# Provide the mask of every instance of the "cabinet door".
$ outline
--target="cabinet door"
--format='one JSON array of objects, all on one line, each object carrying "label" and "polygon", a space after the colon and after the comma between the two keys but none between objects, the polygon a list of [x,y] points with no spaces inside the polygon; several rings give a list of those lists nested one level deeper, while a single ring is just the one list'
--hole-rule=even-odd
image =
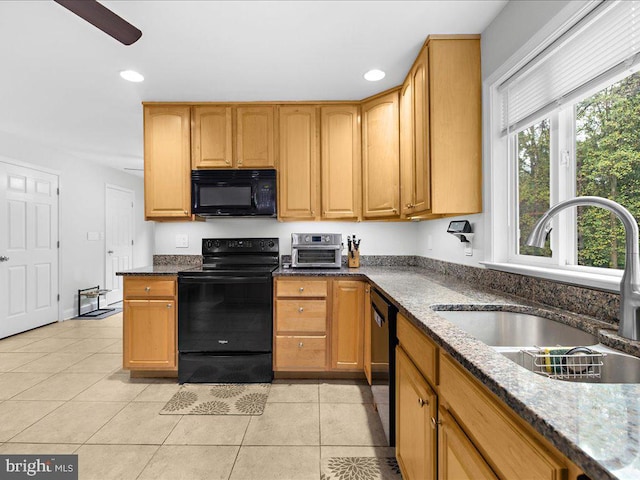
[{"label": "cabinet door", "polygon": [[332,292],[333,292],[331,332],[332,342],[331,346],[332,368],[340,370],[363,370],[364,302],[364,281],[334,280]]},{"label": "cabinet door", "polygon": [[279,217],[283,219],[305,219],[312,220],[319,216],[319,171],[316,108],[301,106],[284,106],[279,109],[280,159]]},{"label": "cabinet door", "polygon": [[414,211],[415,185],[414,179],[415,169],[414,141],[413,118],[412,77],[410,73],[404,83],[400,91],[399,111],[400,113],[400,174],[401,202],[401,212],[403,217],[409,217]]},{"label": "cabinet door", "polygon": [[436,431],[432,425],[432,419],[436,420],[437,412],[437,399],[436,395],[401,348],[397,346],[396,354],[396,454],[404,480],[432,480],[436,478],[436,446],[437,438]]},{"label": "cabinet door", "polygon": [[238,107],[236,111],[236,166],[240,168],[275,168],[274,139],[274,109],[270,106],[261,106],[259,107]]},{"label": "cabinet door", "polygon": [[193,168],[232,168],[232,107],[216,106],[193,107],[194,128],[193,137]]},{"label": "cabinet door", "polygon": [[439,414],[438,465],[438,480],[497,480],[497,477],[446,409],[440,408]]},{"label": "cabinet door", "polygon": [[191,172],[190,149],[190,108],[186,106],[144,106],[144,167],[145,213],[146,219],[165,218],[186,218],[190,217],[191,203],[190,180]]},{"label": "cabinet door", "polygon": [[414,193],[412,213],[421,213],[430,210],[430,171],[429,140],[430,136],[429,119],[428,70],[428,49],[423,49],[416,62],[411,72],[412,84],[412,90],[414,138],[414,170],[413,175]]},{"label": "cabinet door", "polygon": [[397,92],[393,92],[367,102],[362,105],[363,208],[363,218],[399,217],[399,101]]},{"label": "cabinet door", "polygon": [[481,186],[481,96],[480,47],[478,39],[437,39],[429,41],[428,46],[429,77],[428,75],[431,136],[430,144],[432,187],[432,214],[474,213],[482,211]]},{"label": "cabinet door", "polygon": [[322,191],[322,217],[328,219],[358,219],[361,211],[361,167],[360,140],[358,120],[358,107],[354,105],[328,106],[321,108],[321,169]]},{"label": "cabinet door", "polygon": [[123,367],[132,370],[140,369],[145,370],[168,370],[176,368],[176,309],[174,300],[125,300],[124,304],[123,355]]}]

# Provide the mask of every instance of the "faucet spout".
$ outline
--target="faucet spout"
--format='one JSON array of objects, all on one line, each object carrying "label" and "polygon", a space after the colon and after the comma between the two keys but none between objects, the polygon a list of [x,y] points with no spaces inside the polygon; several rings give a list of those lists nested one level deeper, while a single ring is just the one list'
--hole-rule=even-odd
[{"label": "faucet spout", "polygon": [[599,206],[615,214],[621,221],[625,230],[625,267],[620,286],[620,294],[619,335],[634,340],[640,340],[640,253],[637,222],[631,213],[624,207],[615,201],[595,196],[584,196],[570,199],[560,202],[545,212],[535,225],[526,243],[531,246],[542,247],[551,228],[551,219],[561,211],[574,206]]}]

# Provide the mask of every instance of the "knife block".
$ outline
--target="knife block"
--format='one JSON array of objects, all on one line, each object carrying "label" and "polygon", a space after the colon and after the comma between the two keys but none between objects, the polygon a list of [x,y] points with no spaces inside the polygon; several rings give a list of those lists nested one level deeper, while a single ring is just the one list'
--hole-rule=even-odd
[{"label": "knife block", "polygon": [[351,268],[359,268],[360,266],[360,255],[358,250],[353,251],[353,252],[348,254],[348,267]]}]

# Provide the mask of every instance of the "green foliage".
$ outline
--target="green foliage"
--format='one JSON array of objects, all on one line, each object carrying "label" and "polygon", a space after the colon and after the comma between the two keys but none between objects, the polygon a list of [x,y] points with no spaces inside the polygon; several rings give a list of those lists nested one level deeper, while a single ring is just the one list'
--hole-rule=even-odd
[{"label": "green foliage", "polygon": [[[640,74],[634,74],[596,94],[576,105],[576,131],[577,195],[595,195],[611,199],[625,206],[637,219],[640,214]],[[578,264],[609,268],[624,268],[624,229],[615,215],[597,207],[588,207],[578,210]]]},{"label": "green foliage", "polygon": [[[612,199],[629,209],[637,220],[640,216],[640,73],[636,73],[604,89],[575,106],[576,130],[576,196],[592,195]],[[533,225],[549,207],[549,154],[550,136],[549,121],[545,120],[518,133],[520,225],[520,253],[529,255],[550,256],[551,252],[548,245],[543,249],[528,247],[524,243]],[[625,233],[621,223],[614,214],[598,207],[582,207],[577,210],[578,265],[623,269],[625,261]]]}]

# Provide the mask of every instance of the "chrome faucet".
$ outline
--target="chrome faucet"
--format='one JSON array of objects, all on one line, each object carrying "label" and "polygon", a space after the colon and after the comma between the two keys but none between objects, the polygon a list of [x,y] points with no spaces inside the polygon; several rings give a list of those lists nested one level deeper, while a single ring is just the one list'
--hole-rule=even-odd
[{"label": "chrome faucet", "polygon": [[620,286],[620,306],[618,335],[634,340],[640,340],[640,269],[638,229],[638,225],[634,217],[626,208],[614,201],[596,196],[582,196],[560,202],[551,208],[538,220],[526,242],[529,246],[543,247],[547,236],[551,229],[551,218],[568,207],[577,206],[599,206],[614,213],[620,219],[624,226],[626,235],[625,246],[626,255],[625,262],[625,267]]}]

